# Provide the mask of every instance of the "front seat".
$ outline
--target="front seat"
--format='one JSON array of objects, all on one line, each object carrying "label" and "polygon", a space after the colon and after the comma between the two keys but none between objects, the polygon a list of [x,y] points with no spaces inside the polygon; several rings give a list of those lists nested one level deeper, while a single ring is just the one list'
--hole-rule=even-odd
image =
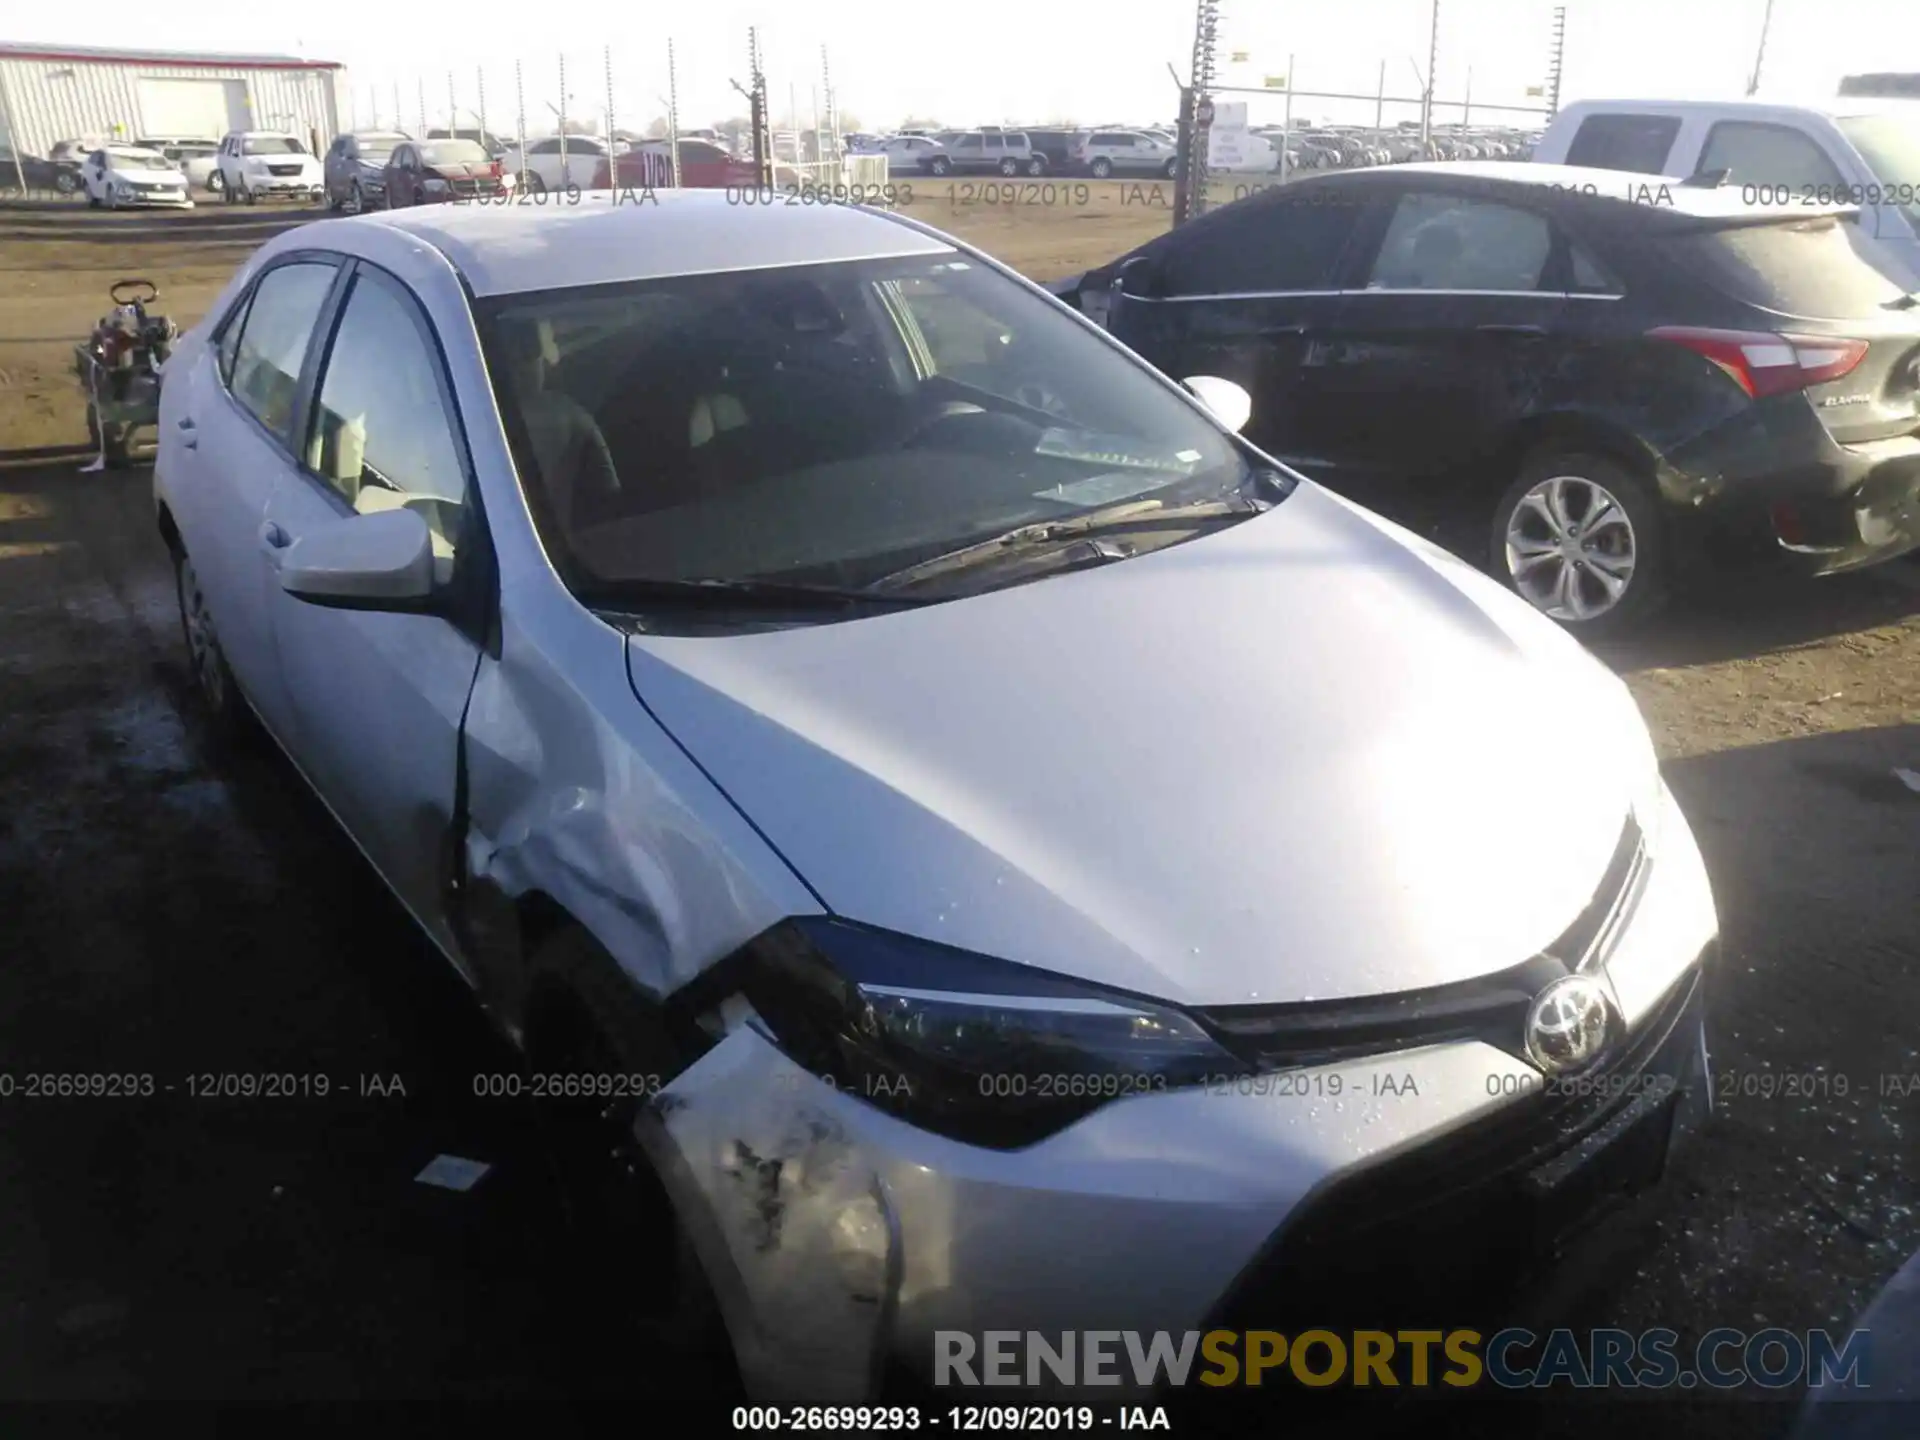
[{"label": "front seat", "polygon": [[590,411],[566,392],[547,388],[548,374],[560,358],[550,322],[541,319],[516,338],[517,389],[521,413],[547,504],[562,533],[572,530],[577,520],[608,510],[620,491],[620,479],[604,434]]}]

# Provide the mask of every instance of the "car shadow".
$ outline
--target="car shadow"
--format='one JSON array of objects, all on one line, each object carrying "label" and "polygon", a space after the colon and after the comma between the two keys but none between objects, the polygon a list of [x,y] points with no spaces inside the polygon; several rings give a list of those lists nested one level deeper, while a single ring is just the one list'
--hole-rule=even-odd
[{"label": "car shadow", "polygon": [[1588,647],[1619,672],[1693,666],[1745,658],[1815,643],[1839,635],[1898,624],[1920,613],[1920,563],[1905,558],[1867,571],[1815,579],[1800,577],[1730,577],[1676,598],[1671,607],[1638,634],[1616,640],[1593,640]]}]

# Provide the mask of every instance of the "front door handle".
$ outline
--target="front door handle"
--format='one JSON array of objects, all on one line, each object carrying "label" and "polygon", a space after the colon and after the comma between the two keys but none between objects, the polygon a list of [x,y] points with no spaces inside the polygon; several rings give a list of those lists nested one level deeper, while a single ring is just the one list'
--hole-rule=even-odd
[{"label": "front door handle", "polygon": [[1482,324],[1476,328],[1479,333],[1486,334],[1507,335],[1530,338],[1545,338],[1548,332],[1543,326],[1529,324],[1495,324]]},{"label": "front door handle", "polygon": [[287,548],[291,543],[291,538],[277,522],[269,520],[262,523],[258,532],[261,546],[272,564],[277,568]]}]

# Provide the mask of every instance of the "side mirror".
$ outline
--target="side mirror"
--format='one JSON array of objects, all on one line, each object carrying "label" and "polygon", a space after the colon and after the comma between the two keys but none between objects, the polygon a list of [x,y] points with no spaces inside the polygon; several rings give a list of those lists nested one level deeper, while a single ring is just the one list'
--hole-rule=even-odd
[{"label": "side mirror", "polygon": [[1236,434],[1242,430],[1250,418],[1253,406],[1252,398],[1243,387],[1232,381],[1212,376],[1187,377],[1182,383],[1220,422]]},{"label": "side mirror", "polygon": [[311,603],[336,608],[413,611],[427,608],[436,592],[432,536],[425,519],[414,509],[398,508],[343,517],[299,538],[285,550],[278,574],[284,592]]}]

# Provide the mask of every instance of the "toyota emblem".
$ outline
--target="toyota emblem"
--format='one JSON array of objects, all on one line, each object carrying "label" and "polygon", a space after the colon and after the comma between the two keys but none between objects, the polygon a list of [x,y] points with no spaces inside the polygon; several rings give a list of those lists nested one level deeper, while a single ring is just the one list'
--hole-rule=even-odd
[{"label": "toyota emblem", "polygon": [[1614,1011],[1604,985],[1587,975],[1571,975],[1552,982],[1535,997],[1526,1019],[1526,1049],[1530,1058],[1548,1075],[1559,1075],[1586,1069],[1602,1056],[1614,1036]]}]

